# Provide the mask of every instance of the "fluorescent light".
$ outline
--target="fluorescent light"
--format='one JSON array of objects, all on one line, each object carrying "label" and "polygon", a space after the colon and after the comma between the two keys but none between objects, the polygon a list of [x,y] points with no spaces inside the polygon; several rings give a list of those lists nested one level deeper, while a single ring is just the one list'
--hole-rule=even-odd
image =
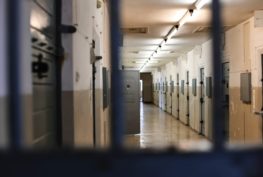
[{"label": "fluorescent light", "polygon": [[146,64],[146,63],[141,67],[140,71],[141,71],[145,68]]},{"label": "fluorescent light", "polygon": [[210,2],[212,1],[210,0],[197,0],[196,4],[195,2],[195,7],[198,9],[200,9],[205,5]]},{"label": "fluorescent light", "polygon": [[179,27],[183,26],[188,20],[188,19],[191,15],[190,11],[188,9],[187,11],[184,16],[183,16],[179,22]]},{"label": "fluorescent light", "polygon": [[167,41],[166,42],[168,42],[168,40],[169,40],[177,33],[178,29],[176,26],[174,26],[167,36],[166,39]]},{"label": "fluorescent light", "polygon": [[164,39],[159,46],[161,48],[165,45],[166,41]]},{"label": "fluorescent light", "polygon": [[158,53],[161,49],[159,46],[156,51],[157,55]]}]

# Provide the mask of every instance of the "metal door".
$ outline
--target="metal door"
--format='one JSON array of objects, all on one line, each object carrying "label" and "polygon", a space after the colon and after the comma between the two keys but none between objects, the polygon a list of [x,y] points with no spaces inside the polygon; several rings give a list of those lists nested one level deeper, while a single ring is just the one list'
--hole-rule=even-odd
[{"label": "metal door", "polygon": [[177,94],[177,119],[179,119],[180,109],[180,91],[179,84],[179,80],[180,78],[178,73],[177,75],[177,81],[176,86],[177,84],[176,89],[177,87],[176,91],[177,90],[176,96]]},{"label": "metal door", "polygon": [[204,123],[205,109],[205,88],[204,81],[205,79],[204,68],[201,68],[200,71],[200,134],[204,135],[205,129]]},{"label": "metal door", "polygon": [[165,101],[164,108],[164,109],[167,113],[168,111],[168,83],[166,79],[165,80],[165,84],[164,97],[165,98],[164,103]]},{"label": "metal door", "polygon": [[228,63],[224,63],[222,64],[223,74],[223,98],[222,102],[223,100],[224,112],[224,118],[225,123],[224,132],[226,140],[228,140],[229,136],[229,63],[227,62]]},{"label": "metal door", "polygon": [[123,85],[124,100],[125,118],[125,133],[128,134],[139,134],[140,132],[140,75],[139,71],[130,71],[126,70],[128,71],[123,71],[124,82]]},{"label": "metal door", "polygon": [[168,112],[172,114],[173,112],[173,100],[174,86],[174,81],[172,80],[172,76],[170,79],[170,105],[169,109],[171,110]]},{"label": "metal door", "polygon": [[56,89],[57,91],[56,77],[57,67],[56,63],[57,55],[56,50],[56,24],[55,1],[37,0],[31,0],[31,20],[32,52],[32,67],[33,89],[33,118],[32,122],[33,134],[33,145],[37,147],[49,147],[56,146],[57,142],[57,101],[57,97]]},{"label": "metal door", "polygon": [[186,97],[187,101],[186,106],[186,113],[187,121],[187,125],[190,125],[190,109],[189,111],[190,107],[190,103],[189,92],[189,71],[187,71],[186,76],[187,74],[186,83],[187,89],[186,93],[187,91]]}]

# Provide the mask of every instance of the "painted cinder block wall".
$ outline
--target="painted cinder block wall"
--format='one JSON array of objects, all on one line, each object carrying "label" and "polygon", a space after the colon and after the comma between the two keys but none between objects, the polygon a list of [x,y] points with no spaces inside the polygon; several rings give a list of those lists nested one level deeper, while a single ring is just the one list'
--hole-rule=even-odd
[{"label": "painted cinder block wall", "polygon": [[[261,55],[263,52],[263,28],[254,27],[254,16],[246,21],[232,28],[225,33],[225,45],[223,51],[224,55],[222,62],[230,62],[230,82],[229,86],[230,102],[230,118],[229,120],[230,142],[247,143],[262,143],[262,121],[260,116],[254,114],[255,111],[260,111],[262,107],[261,74]],[[190,103],[190,127],[199,132],[200,128],[200,68],[204,68],[205,78],[211,76],[212,76],[212,55],[211,51],[212,41],[208,40],[202,44],[171,62],[153,72],[153,79],[154,83],[162,82],[164,77],[169,77],[171,76],[174,82],[175,90],[173,94],[172,102],[173,106],[172,115],[177,118],[177,93],[179,88],[180,109],[179,118],[183,123],[186,123],[186,96],[181,91],[182,80],[186,81],[186,72],[189,71]],[[240,101],[240,72],[252,72],[252,100],[251,104],[246,104]],[[212,99],[205,96],[205,136],[212,140]],[[197,96],[192,96],[192,79],[197,79]],[[179,86],[177,86],[177,74],[179,74]],[[155,90],[155,100],[157,100],[158,92]],[[154,102],[157,106],[161,107],[161,104],[156,101]],[[159,99],[162,99],[161,95],[159,94]],[[186,84],[184,88],[186,93]]]}]

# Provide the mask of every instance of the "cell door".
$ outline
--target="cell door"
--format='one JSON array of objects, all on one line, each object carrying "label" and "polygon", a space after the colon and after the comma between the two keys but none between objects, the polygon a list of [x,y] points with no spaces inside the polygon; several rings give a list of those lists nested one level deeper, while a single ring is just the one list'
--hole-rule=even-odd
[{"label": "cell door", "polygon": [[56,78],[57,67],[56,63],[57,59],[56,38],[56,25],[55,21],[56,16],[55,9],[55,1],[37,0],[31,0],[31,19],[30,23],[31,27],[32,45],[32,69],[33,91],[33,114],[32,127],[33,131],[32,142],[35,147],[53,147],[57,145],[59,141],[58,136],[58,127],[57,120],[58,122],[57,109],[57,82]]},{"label": "cell door", "polygon": [[167,111],[167,81],[165,77],[165,80],[163,84],[164,84],[163,95],[163,110],[166,111]]},{"label": "cell door", "polygon": [[169,108],[168,104],[168,100],[169,102],[168,98],[169,94],[168,93],[168,83],[166,79],[165,85],[165,89],[166,87],[165,92],[165,110],[167,113],[169,109],[168,106]]},{"label": "cell door", "polygon": [[186,76],[187,74],[186,83],[187,89],[186,93],[187,91],[186,96],[187,101],[186,104],[186,113],[187,121],[187,125],[190,125],[190,99],[189,94],[190,96],[189,91],[189,71],[187,71]]},{"label": "cell door", "polygon": [[177,90],[176,88],[177,92],[176,90],[177,94],[176,92],[177,98],[177,119],[179,119],[180,109],[180,91],[179,84],[179,80],[180,78],[178,73],[177,75],[177,84],[176,82]]},{"label": "cell door", "polygon": [[222,64],[223,76],[223,100],[224,116],[225,127],[224,128],[224,134],[227,141],[229,137],[229,63],[227,62]]},{"label": "cell door", "polygon": [[170,86],[170,112],[172,115],[173,111],[173,100],[174,86],[174,82],[171,77]]},{"label": "cell door", "polygon": [[123,72],[123,79],[124,77],[123,86],[124,106],[125,124],[125,133],[128,134],[139,134],[140,132],[140,75],[139,71],[126,70],[124,71]]},{"label": "cell door", "polygon": [[205,129],[204,123],[205,113],[205,87],[204,83],[205,77],[204,72],[204,68],[201,68],[200,71],[200,134],[203,135],[204,135]]}]

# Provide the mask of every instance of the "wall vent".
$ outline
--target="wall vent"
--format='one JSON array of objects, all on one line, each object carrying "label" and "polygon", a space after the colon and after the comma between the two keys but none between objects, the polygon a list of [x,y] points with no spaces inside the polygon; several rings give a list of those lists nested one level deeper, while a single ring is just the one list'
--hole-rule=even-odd
[{"label": "wall vent", "polygon": [[149,30],[148,27],[136,27],[132,28],[122,28],[122,32],[124,33],[133,34],[147,34]]}]

